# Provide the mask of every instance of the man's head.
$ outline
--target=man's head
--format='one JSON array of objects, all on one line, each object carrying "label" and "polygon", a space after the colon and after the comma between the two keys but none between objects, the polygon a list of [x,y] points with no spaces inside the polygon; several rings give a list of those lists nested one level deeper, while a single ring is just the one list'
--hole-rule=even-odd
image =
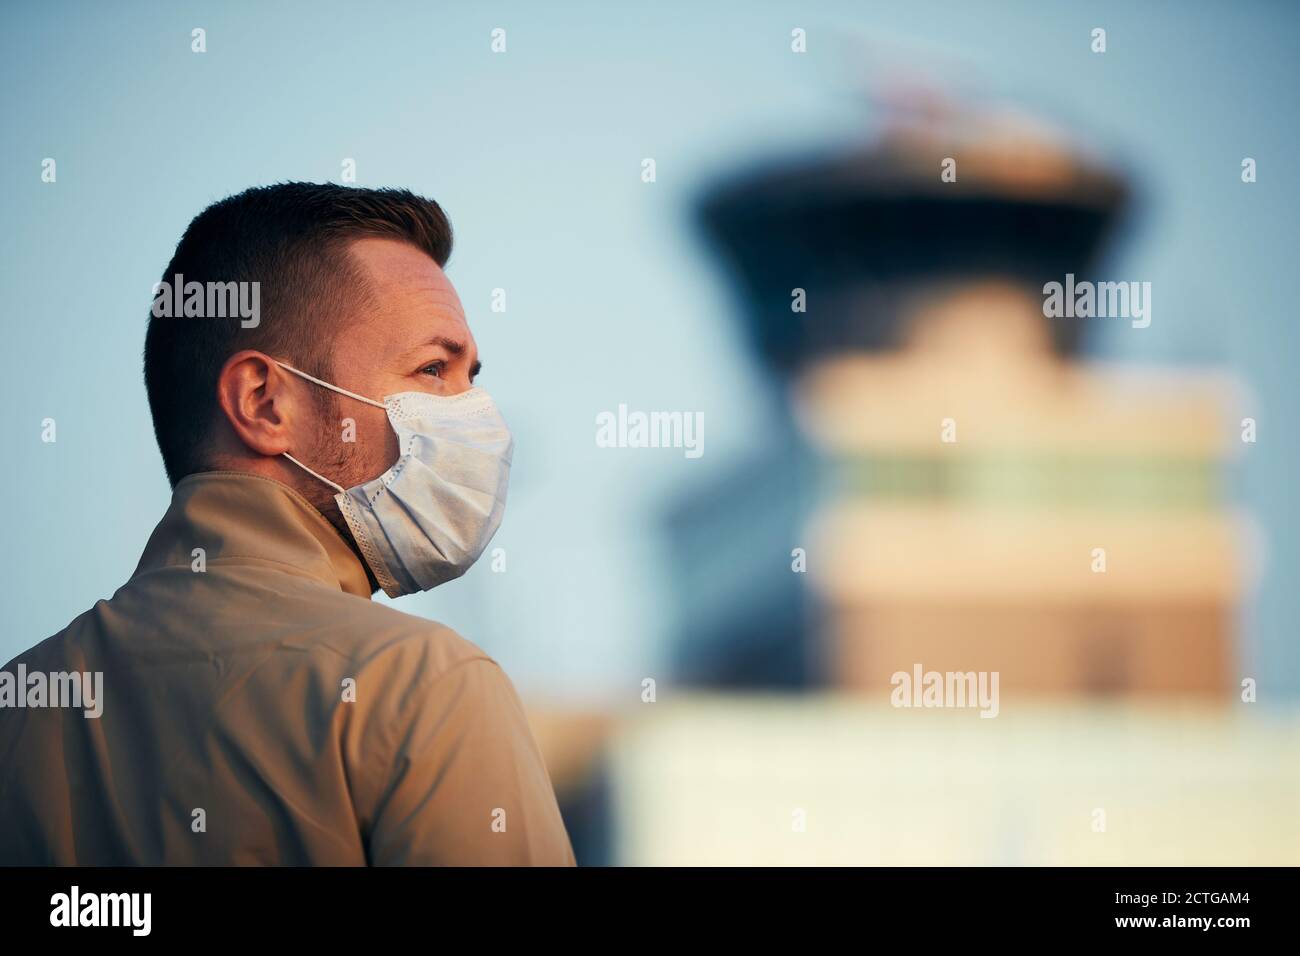
[{"label": "man's head", "polygon": [[457,295],[442,270],[452,250],[452,229],[438,204],[405,191],[294,183],[252,189],[212,205],[191,222],[162,278],[170,284],[179,273],[185,283],[258,283],[260,311],[255,324],[235,317],[152,316],[145,345],[145,378],[157,438],[171,484],[197,471],[230,469],[272,477],[301,491],[349,538],[327,486],[304,474],[281,456],[286,452],[343,488],[360,484],[384,472],[398,457],[397,442],[384,410],[329,391],[280,368],[277,360],[375,401],[402,390],[448,395],[466,391],[478,369],[477,349]]}]

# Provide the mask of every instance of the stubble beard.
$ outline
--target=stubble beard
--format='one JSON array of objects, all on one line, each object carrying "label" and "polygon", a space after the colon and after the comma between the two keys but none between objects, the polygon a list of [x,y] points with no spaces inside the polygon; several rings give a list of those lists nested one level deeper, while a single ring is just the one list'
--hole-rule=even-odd
[{"label": "stubble beard", "polygon": [[[354,488],[375,476],[366,474],[367,465],[356,442],[342,441],[342,415],[336,396],[330,393],[324,396],[320,411],[321,426],[316,433],[319,437],[311,451],[312,457],[309,463],[314,470],[346,489]],[[373,571],[365,559],[346,520],[339,509],[335,496],[336,492],[321,482],[313,480],[307,499],[333,527],[357,557],[365,570],[373,595],[380,587]]]}]

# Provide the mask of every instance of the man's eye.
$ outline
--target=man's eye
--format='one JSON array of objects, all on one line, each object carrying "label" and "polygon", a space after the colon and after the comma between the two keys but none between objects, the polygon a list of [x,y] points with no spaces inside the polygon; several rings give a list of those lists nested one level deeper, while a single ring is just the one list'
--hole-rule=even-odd
[{"label": "man's eye", "polygon": [[441,378],[445,370],[446,363],[442,361],[437,361],[421,369],[421,373],[431,374],[437,377]]}]

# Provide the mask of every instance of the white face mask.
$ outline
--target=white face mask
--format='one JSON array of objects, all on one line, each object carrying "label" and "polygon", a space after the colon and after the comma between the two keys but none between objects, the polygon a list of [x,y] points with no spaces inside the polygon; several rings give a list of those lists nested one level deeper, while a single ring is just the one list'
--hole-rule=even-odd
[{"label": "white face mask", "polygon": [[374,576],[390,598],[425,590],[461,576],[478,559],[497,530],[504,511],[513,446],[512,435],[487,392],[477,386],[450,398],[416,391],[386,396],[382,403],[338,387],[277,361],[278,365],[310,381],[357,400],[385,409],[400,444],[398,461],[378,478],[346,490],[285,453],[285,458],[338,491],[335,500]]}]

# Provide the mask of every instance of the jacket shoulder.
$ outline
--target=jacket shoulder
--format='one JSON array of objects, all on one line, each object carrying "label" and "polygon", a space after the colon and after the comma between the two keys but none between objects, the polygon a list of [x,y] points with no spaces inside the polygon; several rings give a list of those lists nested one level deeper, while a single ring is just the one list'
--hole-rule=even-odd
[{"label": "jacket shoulder", "polygon": [[403,675],[412,680],[433,678],[469,661],[482,660],[496,665],[496,661],[479,646],[445,624],[403,612],[381,604],[347,597],[346,613],[337,613],[331,618],[334,624],[320,643],[320,648],[354,662],[358,670]]}]

